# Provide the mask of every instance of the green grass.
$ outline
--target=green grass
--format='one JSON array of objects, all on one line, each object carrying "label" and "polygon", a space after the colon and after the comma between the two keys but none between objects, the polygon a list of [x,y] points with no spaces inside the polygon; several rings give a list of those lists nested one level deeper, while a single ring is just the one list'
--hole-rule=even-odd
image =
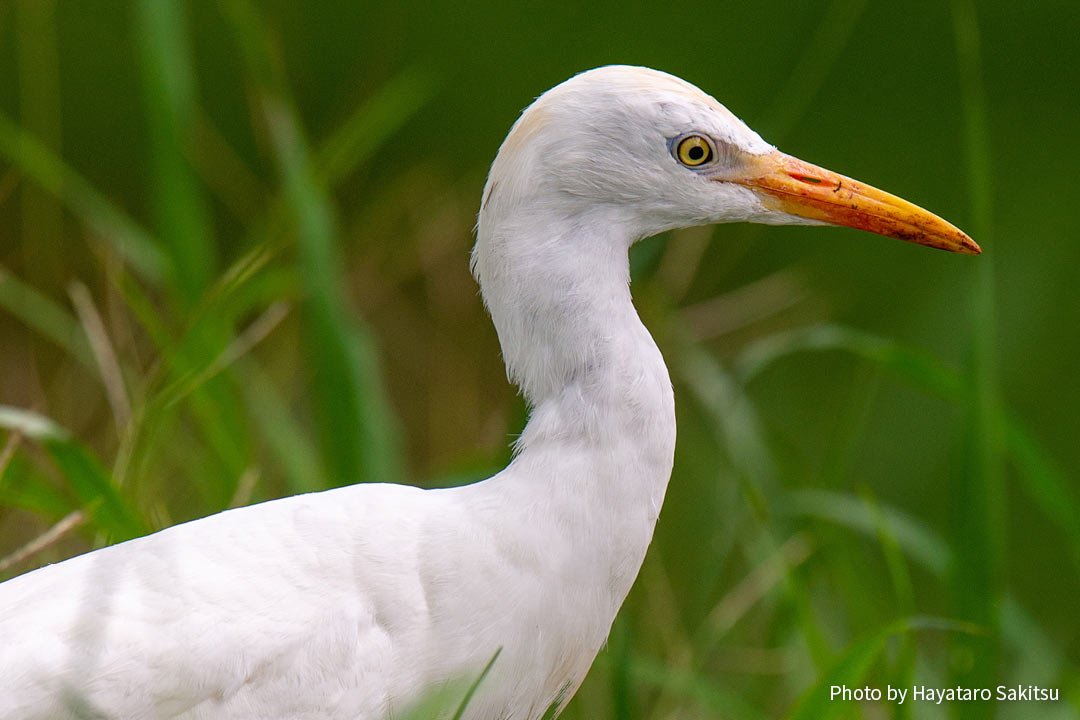
[{"label": "green grass", "polygon": [[[973,322],[967,388],[969,401],[965,416],[964,459],[954,479],[954,546],[957,550],[951,579],[956,616],[985,628],[986,634],[966,636],[954,643],[952,675],[958,685],[978,687],[992,686],[999,673],[1003,649],[999,640],[1005,507],[1005,493],[1002,455],[997,437],[1000,433],[996,343],[997,316],[994,297],[994,246],[990,180],[992,167],[987,129],[987,109],[981,74],[981,53],[976,6],[968,0],[956,0],[952,3],[964,116],[968,193],[970,198],[973,229],[985,244],[989,260],[976,269],[973,293]],[[978,718],[986,713],[986,702],[955,707],[955,718]]]},{"label": "green grass", "polygon": [[[304,16],[244,0],[209,7],[142,0],[94,20],[115,32],[121,51],[90,53],[70,29],[86,19],[78,8],[0,10],[0,55],[23,85],[0,99],[0,568],[1,577],[235,505],[359,481],[403,481],[436,487],[485,476],[503,465],[522,420],[522,402],[504,382],[495,339],[466,266],[482,175],[511,119],[547,82],[626,53],[588,54],[600,41],[556,43],[563,50],[511,74],[485,53],[537,52],[529,18],[508,23],[492,5],[481,41],[443,43],[464,33],[457,12],[435,5],[406,20],[381,7],[362,20],[322,5]],[[680,431],[675,473],[652,550],[597,665],[561,717],[648,720],[667,718],[1080,718],[1080,630],[1070,589],[1080,587],[1080,520],[1074,459],[1056,431],[1072,415],[1031,412],[1029,366],[1077,344],[1019,354],[1014,306],[1000,297],[1028,277],[996,257],[1010,253],[1008,205],[998,206],[1000,134],[1010,99],[988,95],[997,59],[983,42],[985,8],[963,0],[915,25],[926,39],[928,70],[881,28],[904,20],[869,2],[835,0],[819,16],[765,7],[734,8],[724,39],[735,56],[758,60],[713,76],[720,99],[766,109],[752,124],[791,138],[792,151],[829,165],[834,143],[867,148],[866,165],[897,176],[895,191],[937,193],[940,213],[962,222],[987,252],[967,260],[821,231],[732,227],[680,232],[646,242],[632,252],[634,297],[673,371]],[[1035,683],[1060,687],[1066,699],[1054,708],[863,706],[829,702],[829,686]],[[881,119],[916,122],[932,111],[895,106],[870,80],[904,91],[919,73],[952,77],[959,92],[932,100],[959,124],[943,143],[963,146],[955,193],[903,164],[932,152]],[[659,44],[643,59],[707,84],[705,63],[680,65],[668,18],[653,18]],[[618,36],[647,42],[601,6],[581,10]],[[702,311],[734,308],[718,338],[701,329]],[[464,685],[438,705],[460,713],[472,691]],[[743,28],[774,26],[767,43]],[[1069,398],[1070,377],[1059,377],[1052,390]],[[1047,247],[1067,267],[1068,243]],[[899,143],[876,156],[871,148],[889,138]],[[423,48],[397,56],[398,41]],[[561,17],[555,35],[578,25]]]}]

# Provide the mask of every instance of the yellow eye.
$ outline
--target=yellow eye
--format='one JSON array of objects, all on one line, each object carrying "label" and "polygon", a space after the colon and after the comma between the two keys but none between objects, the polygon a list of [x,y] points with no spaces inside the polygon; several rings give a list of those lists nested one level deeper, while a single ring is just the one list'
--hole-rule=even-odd
[{"label": "yellow eye", "polygon": [[697,167],[709,162],[713,156],[712,146],[702,135],[689,135],[681,140],[677,147],[677,158],[683,164],[689,167]]}]

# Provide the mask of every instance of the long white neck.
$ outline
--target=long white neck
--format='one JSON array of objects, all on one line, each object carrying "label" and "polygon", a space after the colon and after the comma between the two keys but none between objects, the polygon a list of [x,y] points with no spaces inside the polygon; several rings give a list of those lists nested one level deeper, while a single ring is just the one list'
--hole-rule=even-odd
[{"label": "long white neck", "polygon": [[518,218],[487,221],[482,214],[472,264],[486,304],[496,327],[509,379],[520,387],[528,402],[534,406],[558,394],[571,385],[583,380],[585,374],[612,369],[597,366],[610,355],[611,345],[640,326],[629,295],[628,240],[618,236],[619,228],[607,226],[598,219],[583,226],[562,218],[549,218],[531,211]]},{"label": "long white neck", "polygon": [[519,385],[533,409],[509,476],[541,495],[562,532],[580,537],[595,562],[580,565],[606,578],[616,610],[633,581],[650,541],[671,471],[675,438],[674,406],[670,379],[659,351],[637,315],[630,296],[628,250],[635,237],[625,224],[600,212],[572,217],[545,217],[537,210],[493,219],[482,212],[473,259],[474,270],[498,333],[510,379]]}]

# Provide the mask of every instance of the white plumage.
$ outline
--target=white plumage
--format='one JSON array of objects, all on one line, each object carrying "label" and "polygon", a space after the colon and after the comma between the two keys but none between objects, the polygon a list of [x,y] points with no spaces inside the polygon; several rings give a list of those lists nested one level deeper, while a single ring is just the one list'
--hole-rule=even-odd
[{"label": "white plumage", "polygon": [[518,120],[493,163],[480,212],[472,266],[498,333],[509,376],[521,388],[533,409],[511,465],[489,480],[461,488],[433,490],[382,484],[364,484],[233,510],[43,568],[0,584],[0,719],[71,718],[343,718],[365,720],[400,717],[416,702],[450,683],[474,679],[502,649],[464,715],[477,720],[533,720],[570,699],[603,644],[650,543],[672,466],[676,429],[672,389],[662,357],[634,310],[629,291],[627,249],[640,238],[674,227],[733,221],[845,224],[962,252],[977,252],[975,244],[950,225],[893,197],[778,153],[712,98],[678,78],[643,68],[607,67],[581,74],[541,96]]}]

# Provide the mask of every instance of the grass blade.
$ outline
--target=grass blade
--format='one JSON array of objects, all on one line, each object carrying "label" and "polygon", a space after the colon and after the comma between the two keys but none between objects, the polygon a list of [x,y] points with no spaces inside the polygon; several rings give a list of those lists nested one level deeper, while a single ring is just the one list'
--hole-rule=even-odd
[{"label": "grass blade", "polygon": [[321,464],[321,460],[305,429],[295,421],[279,391],[254,360],[249,360],[243,367],[245,396],[249,412],[275,459],[275,464],[281,469],[289,494],[318,491],[329,487],[326,473]]},{"label": "grass blade", "polygon": [[496,650],[494,654],[475,681],[471,684],[453,716],[452,720],[460,720],[480,685],[489,673],[502,651],[502,646]]},{"label": "grass blade", "polygon": [[[780,509],[782,513],[798,516],[812,517],[839,525],[869,537],[874,537],[881,521],[870,509],[865,502],[851,495],[816,489],[804,489],[787,492]],[[880,512],[899,548],[911,559],[939,577],[944,577],[952,561],[952,553],[947,542],[916,519],[892,508],[882,507]]]},{"label": "grass blade", "polygon": [[0,112],[0,154],[42,188],[59,198],[77,218],[109,244],[145,279],[156,284],[162,279],[167,262],[152,236],[105,196],[96,191],[87,181],[35,138],[15,124],[4,114]]},{"label": "grass blade", "polygon": [[896,342],[851,328],[830,324],[824,324],[773,334],[751,344],[740,354],[736,364],[736,374],[743,383],[748,383],[773,363],[791,354],[802,352],[843,351],[875,363],[922,388],[949,398],[959,398],[962,394],[962,384],[958,373],[927,353],[908,348]]},{"label": "grass blade", "polygon": [[89,289],[82,282],[74,281],[69,286],[68,291],[92,350],[103,386],[112,410],[118,435],[126,431],[131,415],[131,408],[127,389],[117,356],[103,319],[95,306]]},{"label": "grass blade", "polygon": [[21,457],[16,455],[5,464],[0,473],[0,509],[18,508],[47,519],[56,520],[72,510],[71,499]]},{"label": "grass blade", "polygon": [[[975,269],[974,310],[968,381],[969,407],[965,426],[964,465],[954,479],[951,505],[955,513],[953,543],[957,554],[952,582],[956,616],[992,629],[988,635],[954,637],[953,681],[967,687],[989,687],[997,675],[1000,650],[998,609],[1003,581],[1003,530],[1005,524],[1004,474],[999,442],[1001,414],[996,363],[996,340],[995,279],[992,252],[980,257]],[[991,221],[990,155],[985,94],[981,77],[980,38],[976,9],[973,0],[954,0],[952,6],[959,73],[973,233],[984,249],[992,250]],[[974,704],[958,704],[954,709],[954,718],[983,718],[985,709]]]},{"label": "grass blade", "polygon": [[117,542],[146,534],[150,530],[134,507],[130,506],[108,474],[89,449],[74,439],[62,428],[46,417],[26,410],[9,406],[0,406],[0,427],[21,433],[25,437],[41,444],[51,456],[83,507],[92,508],[96,526],[104,532],[110,541]]},{"label": "grass blade", "polygon": [[[34,135],[45,146],[59,151],[63,141],[59,69],[60,59],[57,37],[57,5],[47,3],[16,3],[14,45],[17,54],[16,71],[13,85],[18,91],[18,109],[23,128]],[[21,194],[21,252],[27,280],[46,292],[56,292],[62,283],[64,260],[64,227],[62,206],[57,197],[38,187],[27,186]]]},{"label": "grass blade", "polygon": [[68,311],[45,294],[11,274],[4,268],[0,266],[0,306],[27,326],[62,349],[86,368],[96,372],[97,366],[87,338],[78,322]]},{"label": "grass blade", "polygon": [[205,201],[184,153],[185,140],[197,115],[194,96],[194,77],[187,49],[183,6],[174,0],[139,0],[135,4],[136,34],[139,65],[142,72],[153,174],[152,192],[159,235],[169,256],[173,285],[184,307],[191,307],[209,284],[216,260],[209,216]]},{"label": "grass blade", "polygon": [[325,465],[334,485],[365,481],[396,482],[402,475],[396,422],[383,388],[374,337],[368,328],[352,317],[346,301],[337,248],[337,233],[332,206],[326,187],[318,180],[304,136],[265,42],[260,19],[250,3],[236,0],[230,4],[234,30],[245,56],[249,74],[257,88],[282,183],[284,203],[295,233],[300,257],[300,276],[305,294],[304,327],[314,381],[314,402]]},{"label": "grass blade", "polygon": [[351,173],[390,138],[401,125],[427,102],[434,89],[434,78],[419,67],[413,66],[399,73],[383,86],[369,99],[357,108],[329,139],[320,148],[315,158],[321,181],[328,187],[334,187]]},{"label": "grass blade", "polygon": [[859,22],[866,7],[866,0],[834,0],[825,10],[804,52],[792,69],[782,90],[773,93],[774,103],[762,116],[771,120],[772,131],[769,135],[771,142],[778,143],[795,128],[811,106],[814,98],[826,81]]},{"label": "grass blade", "polygon": [[1003,422],[1006,447],[1011,461],[1017,472],[1022,487],[1038,507],[1061,528],[1067,539],[1078,569],[1080,569],[1080,514],[1076,510],[1080,505],[1063,469],[1045,452],[1036,439],[1025,428],[1012,418],[1005,418]]},{"label": "grass blade", "polygon": [[79,509],[71,512],[46,531],[26,544],[0,559],[0,574],[7,572],[10,568],[28,560],[32,557],[54,544],[85,522],[88,516],[83,510]]}]

